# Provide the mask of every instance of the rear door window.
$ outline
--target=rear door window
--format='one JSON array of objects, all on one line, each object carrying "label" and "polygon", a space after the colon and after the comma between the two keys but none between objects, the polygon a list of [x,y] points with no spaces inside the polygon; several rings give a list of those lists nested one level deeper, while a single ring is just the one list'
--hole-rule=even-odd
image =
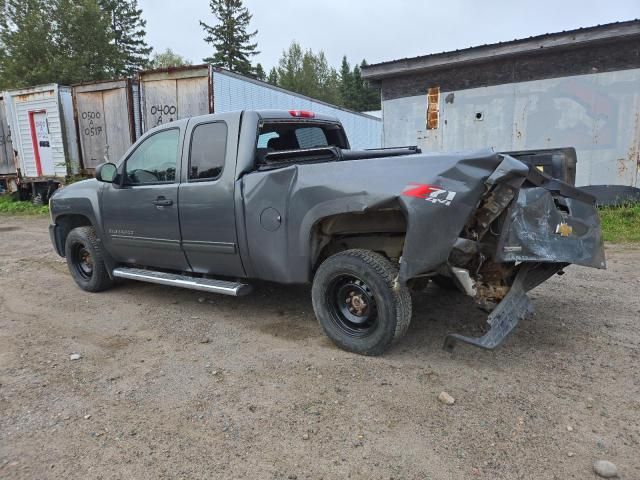
[{"label": "rear door window", "polygon": [[324,147],[328,146],[328,142],[325,133],[321,127],[306,127],[296,129],[295,132],[298,143],[301,149]]},{"label": "rear door window", "polygon": [[226,153],[227,127],[224,122],[213,122],[196,126],[193,131],[190,149],[189,176],[189,181],[215,180],[221,176],[224,166]]}]

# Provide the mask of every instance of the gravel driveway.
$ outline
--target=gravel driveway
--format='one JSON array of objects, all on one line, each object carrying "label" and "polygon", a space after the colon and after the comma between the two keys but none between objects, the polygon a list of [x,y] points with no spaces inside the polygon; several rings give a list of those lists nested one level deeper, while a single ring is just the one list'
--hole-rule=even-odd
[{"label": "gravel driveway", "polygon": [[[640,479],[640,247],[608,246],[608,271],[572,267],[532,292],[537,314],[521,324],[500,349],[487,353],[461,344],[452,356],[440,348],[446,332],[477,332],[485,317],[463,296],[431,287],[416,296],[413,322],[406,338],[383,357],[365,358],[336,349],[324,336],[312,313],[309,288],[259,284],[250,297],[234,298],[130,282],[98,295],[79,291],[49,243],[46,218],[0,218],[0,478],[151,479],[255,478],[260,479],[593,479],[593,461],[607,459],[617,464],[622,479]],[[437,401],[442,390],[456,398],[453,406]]]}]

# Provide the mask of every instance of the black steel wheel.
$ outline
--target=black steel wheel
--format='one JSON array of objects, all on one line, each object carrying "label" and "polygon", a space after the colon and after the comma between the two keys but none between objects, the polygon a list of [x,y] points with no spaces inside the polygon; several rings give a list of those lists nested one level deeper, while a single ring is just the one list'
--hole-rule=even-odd
[{"label": "black steel wheel", "polygon": [[72,276],[79,287],[86,291],[92,292],[96,292],[104,290],[112,286],[113,282],[108,273],[98,239],[95,231],[93,227],[79,227],[72,230],[67,237],[65,243],[65,254],[69,270]]},{"label": "black steel wheel", "polygon": [[73,265],[78,275],[82,278],[86,280],[90,280],[93,274],[93,261],[91,254],[87,248],[80,244],[75,244],[73,250]]},{"label": "black steel wheel", "polygon": [[337,345],[346,350],[367,355],[380,355],[395,341],[402,337],[408,328],[411,317],[411,297],[407,287],[396,282],[398,272],[396,266],[385,257],[375,252],[357,249],[341,252],[328,258],[319,267],[314,278],[312,293],[313,306],[318,320],[328,337]]},{"label": "black steel wheel", "polygon": [[328,294],[332,309],[331,318],[335,325],[347,335],[354,337],[359,337],[368,335],[375,329],[378,317],[376,301],[372,290],[367,284],[357,277],[352,275],[337,275],[331,283]]}]

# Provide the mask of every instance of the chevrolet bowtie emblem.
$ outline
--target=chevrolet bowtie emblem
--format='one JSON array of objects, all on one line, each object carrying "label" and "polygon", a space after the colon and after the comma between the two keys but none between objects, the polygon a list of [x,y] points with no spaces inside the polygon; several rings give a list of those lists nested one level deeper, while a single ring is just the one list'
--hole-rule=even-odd
[{"label": "chevrolet bowtie emblem", "polygon": [[569,225],[568,224],[563,222],[563,223],[558,224],[556,228],[556,234],[558,234],[564,237],[566,237],[570,236],[573,230],[573,228]]}]

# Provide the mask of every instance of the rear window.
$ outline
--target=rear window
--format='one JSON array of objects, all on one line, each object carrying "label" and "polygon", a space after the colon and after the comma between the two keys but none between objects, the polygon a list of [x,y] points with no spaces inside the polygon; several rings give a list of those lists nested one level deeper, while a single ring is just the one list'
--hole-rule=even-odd
[{"label": "rear window", "polygon": [[262,162],[268,153],[280,151],[319,148],[332,146],[347,149],[348,145],[344,132],[339,124],[326,123],[312,124],[308,122],[302,123],[273,122],[264,124],[261,128],[257,142],[257,152],[258,162]]}]

